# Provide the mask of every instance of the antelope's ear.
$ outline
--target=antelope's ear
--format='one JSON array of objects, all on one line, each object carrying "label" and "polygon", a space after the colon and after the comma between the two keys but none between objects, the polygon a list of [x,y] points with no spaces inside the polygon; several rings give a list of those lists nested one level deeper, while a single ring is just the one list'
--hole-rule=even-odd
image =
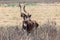
[{"label": "antelope's ear", "polygon": [[23,16],[21,12],[21,18]]},{"label": "antelope's ear", "polygon": [[31,15],[28,16],[31,17]]},{"label": "antelope's ear", "polygon": [[21,17],[24,17],[25,14],[23,13],[21,13]]}]

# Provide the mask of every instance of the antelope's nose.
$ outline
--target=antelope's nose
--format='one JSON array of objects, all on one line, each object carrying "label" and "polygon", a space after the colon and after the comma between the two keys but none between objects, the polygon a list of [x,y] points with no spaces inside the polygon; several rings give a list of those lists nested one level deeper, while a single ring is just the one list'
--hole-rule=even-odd
[{"label": "antelope's nose", "polygon": [[30,18],[25,19],[28,21]]}]

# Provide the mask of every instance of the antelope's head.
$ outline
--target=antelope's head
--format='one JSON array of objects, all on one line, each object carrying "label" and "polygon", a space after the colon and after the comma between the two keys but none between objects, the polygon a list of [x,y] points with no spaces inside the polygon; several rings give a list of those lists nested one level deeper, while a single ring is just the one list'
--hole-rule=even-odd
[{"label": "antelope's head", "polygon": [[28,12],[27,14],[27,11],[25,9],[25,5],[23,4],[19,4],[19,5],[21,12],[21,17],[25,20],[30,20],[31,16]]}]

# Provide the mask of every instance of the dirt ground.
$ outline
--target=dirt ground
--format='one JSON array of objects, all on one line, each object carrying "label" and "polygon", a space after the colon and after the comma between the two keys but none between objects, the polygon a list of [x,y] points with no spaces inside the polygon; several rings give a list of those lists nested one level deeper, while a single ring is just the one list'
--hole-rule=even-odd
[{"label": "dirt ground", "polygon": [[[47,19],[56,21],[59,26],[60,22],[60,4],[39,4],[35,5],[31,6],[32,5],[26,6],[26,8],[27,12],[31,14],[32,16],[32,20],[36,20],[37,22],[41,24],[47,22]],[[19,7],[0,7],[0,23],[1,27],[3,24],[3,26],[10,25],[21,25],[22,21],[22,18],[20,16],[20,11]]]}]

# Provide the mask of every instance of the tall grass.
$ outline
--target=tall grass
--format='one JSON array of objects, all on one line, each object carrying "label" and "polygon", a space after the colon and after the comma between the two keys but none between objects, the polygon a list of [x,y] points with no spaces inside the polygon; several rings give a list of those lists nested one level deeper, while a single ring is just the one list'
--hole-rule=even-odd
[{"label": "tall grass", "polygon": [[18,25],[5,27],[0,27],[0,40],[60,40],[60,28],[58,31],[56,27],[58,26],[57,25],[56,22],[47,22],[47,23],[40,25],[38,29],[37,27],[37,30],[35,30],[32,32],[27,36],[27,32],[22,30],[23,29],[19,28],[19,26]]}]

